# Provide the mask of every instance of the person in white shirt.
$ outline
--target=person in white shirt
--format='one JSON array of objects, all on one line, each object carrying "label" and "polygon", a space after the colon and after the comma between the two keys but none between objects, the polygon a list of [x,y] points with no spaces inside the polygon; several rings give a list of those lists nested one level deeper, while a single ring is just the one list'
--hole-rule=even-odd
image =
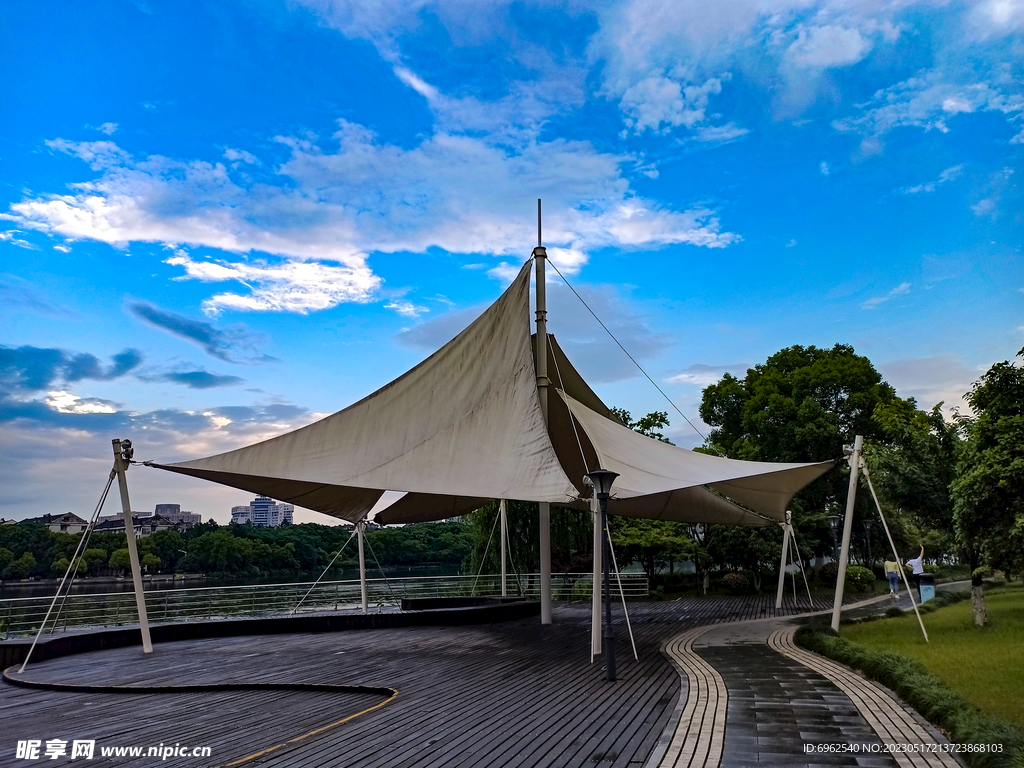
[{"label": "person in white shirt", "polygon": [[922,543],[920,553],[917,558],[908,559],[907,564],[912,570],[912,579],[916,585],[919,585],[919,578],[924,572],[923,560],[924,552],[924,547]]}]

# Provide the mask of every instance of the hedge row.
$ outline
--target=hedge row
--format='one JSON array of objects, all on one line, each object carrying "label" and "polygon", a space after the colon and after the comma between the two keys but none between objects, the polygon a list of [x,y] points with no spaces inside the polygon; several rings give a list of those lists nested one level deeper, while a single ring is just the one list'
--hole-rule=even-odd
[{"label": "hedge row", "polygon": [[959,753],[970,768],[1024,768],[1024,729],[993,716],[981,712],[958,693],[932,675],[918,662],[900,654],[874,651],[841,638],[828,626],[810,625],[798,629],[795,639],[800,646],[863,672],[868,677],[881,683],[899,695],[902,699],[946,733],[952,743],[975,744],[1003,744],[1003,753],[979,752]]}]

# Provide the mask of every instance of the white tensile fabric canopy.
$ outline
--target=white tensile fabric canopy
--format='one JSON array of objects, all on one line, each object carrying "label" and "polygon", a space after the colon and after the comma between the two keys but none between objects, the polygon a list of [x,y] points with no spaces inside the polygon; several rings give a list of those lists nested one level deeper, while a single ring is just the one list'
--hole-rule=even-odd
[{"label": "white tensile fabric canopy", "polygon": [[541,410],[530,325],[529,261],[503,295],[459,335],[410,371],[352,406],[298,430],[230,452],[180,463],[150,465],[246,490],[354,522],[364,518],[385,491],[405,491],[405,495],[375,516],[383,524],[440,519],[467,512],[494,498],[586,506],[583,474],[600,466],[619,473],[611,512],[657,519],[759,526],[783,519],[786,506],[796,492],[836,463],[779,464],[722,459],[667,445],[638,434],[620,424],[572,366],[553,338],[549,336],[548,355],[552,386],[562,396],[551,395],[547,425]]}]

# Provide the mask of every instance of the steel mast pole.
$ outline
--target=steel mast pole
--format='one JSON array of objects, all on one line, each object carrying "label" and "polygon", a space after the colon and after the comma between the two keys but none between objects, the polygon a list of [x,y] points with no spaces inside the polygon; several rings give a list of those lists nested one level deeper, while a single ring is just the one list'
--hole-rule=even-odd
[{"label": "steel mast pole", "polygon": [[356,527],[358,546],[360,581],[361,606],[363,615],[368,613],[368,595],[364,548],[364,535],[366,524],[365,517],[356,523]]},{"label": "steel mast pole", "polygon": [[127,546],[130,561],[144,653],[151,653],[153,649],[150,635],[138,553],[126,477],[126,460],[130,460],[131,442],[112,439],[114,458],[114,470],[117,476],[120,493]]},{"label": "steel mast pole", "polygon": [[501,597],[507,597],[507,570],[506,566],[507,560],[507,523],[506,502],[504,498],[499,501],[501,546],[500,547],[501,565]]},{"label": "steel mast pole", "polygon": [[[547,257],[546,250],[542,245],[541,211],[541,200],[538,198],[538,244],[533,253],[536,269],[536,326],[537,330],[536,361],[537,383],[542,413],[546,425],[549,417],[548,394],[549,381],[547,367],[547,321],[545,267]],[[541,624],[552,624],[551,562],[550,539],[550,504],[542,501],[539,505],[539,534],[541,593]]]},{"label": "steel mast pole", "polygon": [[831,626],[834,631],[838,632],[839,628],[846,573],[848,561],[853,517],[857,488],[860,459],[863,447],[863,439],[862,435],[856,435],[853,452],[849,459],[851,469],[846,508],[841,549],[838,566],[837,581]]}]

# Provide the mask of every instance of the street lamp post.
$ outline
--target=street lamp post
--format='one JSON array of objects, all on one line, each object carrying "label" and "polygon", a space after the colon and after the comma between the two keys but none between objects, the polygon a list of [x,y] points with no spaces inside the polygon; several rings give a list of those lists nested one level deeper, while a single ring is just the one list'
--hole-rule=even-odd
[{"label": "street lamp post", "polygon": [[605,616],[603,624],[603,651],[605,658],[605,678],[609,681],[616,681],[616,675],[613,643],[614,637],[612,625],[610,572],[609,567],[611,562],[609,532],[607,518],[607,508],[613,481],[618,477],[618,473],[603,469],[597,469],[587,474],[593,484],[598,501],[601,515],[603,584],[605,608]]},{"label": "street lamp post", "polygon": [[827,519],[830,525],[834,544],[834,561],[838,563],[839,557],[839,547],[838,536],[839,528],[842,518],[837,515],[831,515],[827,517]]}]

